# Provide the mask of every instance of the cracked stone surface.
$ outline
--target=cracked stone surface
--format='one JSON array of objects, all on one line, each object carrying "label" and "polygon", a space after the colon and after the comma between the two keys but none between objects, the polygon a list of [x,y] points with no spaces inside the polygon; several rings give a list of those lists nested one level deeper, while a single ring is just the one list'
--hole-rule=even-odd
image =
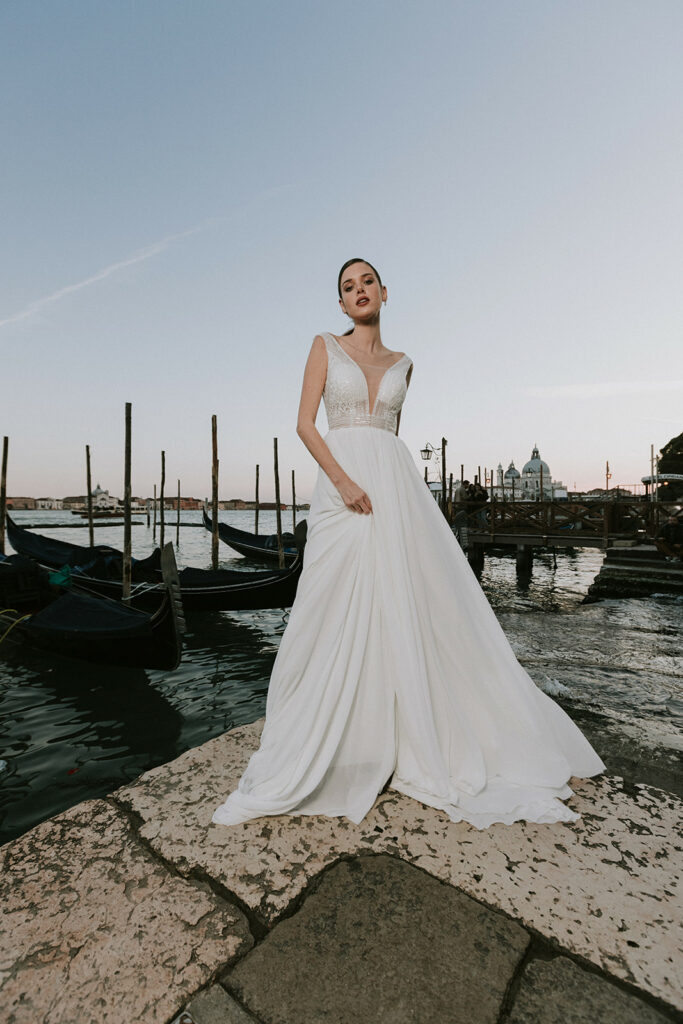
[{"label": "cracked stone surface", "polygon": [[91,799],[49,820],[3,848],[4,860],[0,883],[3,920],[0,930],[0,1002],[6,1024],[29,1024],[65,1022],[104,1024],[127,1020],[163,1024],[221,967],[248,950],[254,942],[243,914],[197,883],[192,884],[168,871],[138,842],[126,817],[106,801]]},{"label": "cracked stone surface", "polygon": [[217,983],[195,997],[186,1008],[185,1013],[180,1015],[172,1024],[186,1024],[190,1018],[192,1024],[254,1024],[254,1018],[245,1012],[239,1004]]},{"label": "cracked stone surface", "polygon": [[683,983],[675,965],[681,962],[680,914],[676,911],[683,865],[681,802],[666,792],[642,785],[627,788],[617,776],[573,781],[570,805],[583,816],[575,823],[495,825],[481,833],[466,823],[452,823],[444,813],[390,790],[379,796],[372,810],[358,827],[346,818],[280,815],[229,827],[211,824],[212,813],[237,783],[259,741],[264,719],[217,737],[116,791],[113,797],[141,818],[140,834],[182,874],[201,871],[233,893],[268,926],[273,924],[322,869],[347,856],[367,852],[392,854],[513,917],[551,941],[674,1006],[683,1007]]},{"label": "cracked stone surface", "polygon": [[441,1024],[496,1024],[507,985],[528,947],[529,937],[522,927],[406,863],[385,855],[363,857],[338,864],[326,873],[295,915],[282,921],[224,977],[223,981],[264,1024],[355,1024],[360,1021],[412,1024],[416,1021],[437,1021]]},{"label": "cracked stone surface", "polygon": [[632,994],[625,992],[607,980],[584,970],[563,956],[550,961],[533,960],[524,970],[512,1011],[505,1024],[569,1024],[598,1024],[603,1021],[625,1024],[667,1024],[669,1019]]}]

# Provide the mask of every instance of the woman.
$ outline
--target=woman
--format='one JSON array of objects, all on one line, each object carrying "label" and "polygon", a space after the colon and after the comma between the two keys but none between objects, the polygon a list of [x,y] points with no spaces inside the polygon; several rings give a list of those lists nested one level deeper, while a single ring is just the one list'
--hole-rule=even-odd
[{"label": "woman", "polygon": [[[571,795],[568,779],[598,775],[606,767],[575,724],[551,698],[539,690],[517,660],[467,560],[398,434],[401,409],[412,373],[410,356],[385,349],[380,337],[380,312],[388,294],[376,270],[366,261],[354,258],[343,265],[338,278],[339,305],[354,323],[344,336],[316,335],[305,368],[297,432],[320,466],[310,508],[302,576],[273,667],[259,749],[252,755],[238,786],[212,816],[215,823],[234,824],[265,815],[295,814],[343,815],[359,824],[386,786],[444,811],[452,821],[466,820],[478,828],[525,819],[537,822],[571,821],[579,817],[561,801]],[[314,424],[322,396],[330,428],[323,439]]]}]

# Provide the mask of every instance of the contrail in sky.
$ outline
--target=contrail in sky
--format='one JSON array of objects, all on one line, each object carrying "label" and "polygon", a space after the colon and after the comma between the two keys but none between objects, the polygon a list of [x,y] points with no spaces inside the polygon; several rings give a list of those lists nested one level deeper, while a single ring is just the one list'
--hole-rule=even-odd
[{"label": "contrail in sky", "polygon": [[524,393],[531,396],[545,398],[600,398],[618,396],[643,394],[649,392],[662,392],[683,390],[683,380],[672,380],[641,381],[624,381],[620,382],[600,381],[561,385],[546,385],[527,387],[523,389]]},{"label": "contrail in sky", "polygon": [[293,183],[270,187],[250,200],[241,203],[239,208],[232,213],[223,217],[212,217],[189,229],[168,236],[148,246],[136,251],[131,255],[104,268],[86,279],[58,290],[33,302],[23,310],[0,320],[0,328],[13,323],[29,318],[46,306],[58,301],[67,295],[81,290],[112,275],[122,269],[149,259],[163,251],[174,242],[197,233],[221,221],[228,221],[243,217],[262,202],[276,198],[295,187]]},{"label": "contrail in sky", "polygon": [[163,251],[174,241],[197,233],[214,221],[205,221],[199,225],[182,232],[171,235],[137,251],[125,259],[113,263],[87,278],[81,281],[60,289],[33,302],[23,310],[4,319],[0,320],[0,327],[26,319],[38,312],[46,306],[55,302],[67,295],[76,292],[108,277],[120,270],[153,257]]}]

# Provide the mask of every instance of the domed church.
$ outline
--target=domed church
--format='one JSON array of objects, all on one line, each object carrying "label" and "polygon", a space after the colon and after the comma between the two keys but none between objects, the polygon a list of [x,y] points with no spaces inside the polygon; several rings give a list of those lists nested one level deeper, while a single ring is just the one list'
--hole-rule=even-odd
[{"label": "domed church", "polygon": [[540,458],[538,446],[535,444],[532,450],[531,457],[519,472],[512,459],[505,473],[500,462],[497,468],[497,483],[492,489],[495,497],[527,501],[539,499],[542,495],[545,500],[562,500],[568,497],[566,487],[561,481],[553,480],[548,464]]}]

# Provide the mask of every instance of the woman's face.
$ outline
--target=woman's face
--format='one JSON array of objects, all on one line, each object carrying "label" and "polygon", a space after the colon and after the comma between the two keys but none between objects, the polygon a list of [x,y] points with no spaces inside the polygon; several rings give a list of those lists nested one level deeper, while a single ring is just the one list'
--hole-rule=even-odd
[{"label": "woman's face", "polygon": [[349,265],[343,273],[341,283],[341,297],[339,301],[342,311],[356,321],[366,322],[375,319],[379,314],[382,302],[386,300],[386,288],[380,285],[374,270],[363,261]]}]

